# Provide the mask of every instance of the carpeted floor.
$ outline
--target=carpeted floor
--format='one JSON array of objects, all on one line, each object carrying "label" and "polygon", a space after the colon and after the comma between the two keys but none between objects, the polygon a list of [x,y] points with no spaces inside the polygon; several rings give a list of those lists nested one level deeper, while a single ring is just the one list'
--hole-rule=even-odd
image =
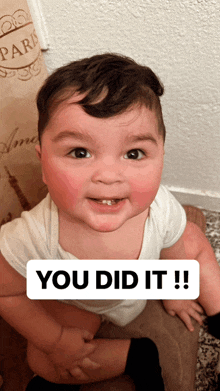
[{"label": "carpeted floor", "polygon": [[[207,333],[207,326],[204,321],[204,326],[200,329],[199,345],[197,362],[196,386],[195,391],[212,391],[216,390],[217,384],[217,374],[216,368],[220,355],[220,341],[216,339]],[[206,235],[210,242],[215,253],[217,260],[220,266],[220,213],[207,211],[203,211],[207,221]]]}]

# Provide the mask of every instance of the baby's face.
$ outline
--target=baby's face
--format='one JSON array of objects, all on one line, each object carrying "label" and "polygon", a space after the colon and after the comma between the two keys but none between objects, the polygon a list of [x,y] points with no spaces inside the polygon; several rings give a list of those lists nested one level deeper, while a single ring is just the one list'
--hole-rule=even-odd
[{"label": "baby's face", "polygon": [[93,230],[101,232],[109,232],[117,230],[128,220],[137,215],[145,212],[155,198],[160,184],[163,166],[164,145],[162,136],[158,132],[157,119],[155,113],[144,107],[136,108],[111,118],[101,119],[90,116],[77,104],[70,104],[75,101],[72,97],[68,102],[61,104],[53,114],[43,134],[41,147],[36,147],[42,163],[43,180],[47,185],[51,196],[63,218],[74,223],[81,224]]}]

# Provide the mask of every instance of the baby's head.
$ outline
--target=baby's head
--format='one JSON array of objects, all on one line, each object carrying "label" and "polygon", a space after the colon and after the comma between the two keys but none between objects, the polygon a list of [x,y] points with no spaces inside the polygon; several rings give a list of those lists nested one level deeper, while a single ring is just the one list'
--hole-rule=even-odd
[{"label": "baby's head", "polygon": [[36,146],[37,155],[41,161],[43,180],[47,186],[52,199],[58,207],[60,219],[66,223],[72,222],[99,232],[111,232],[120,228],[127,222],[133,224],[133,217],[147,215],[149,207],[155,198],[160,184],[163,166],[165,130],[159,97],[163,94],[163,88],[155,74],[148,68],[137,64],[131,59],[113,54],[104,54],[72,63],[59,69],[48,78],[38,95],[39,123],[39,133],[40,145]]},{"label": "baby's head", "polygon": [[144,106],[150,110],[155,111],[158,122],[158,130],[165,141],[165,129],[159,97],[163,94],[164,89],[158,78],[150,68],[138,64],[130,58],[114,54],[108,53],[99,55],[73,62],[56,70],[46,81],[38,94],[37,103],[39,114],[38,130],[40,144],[42,135],[52,115],[60,104],[68,100],[76,94],[82,94],[82,99],[77,101],[77,104],[81,106],[86,113],[97,118],[109,118],[120,114],[135,105]]}]

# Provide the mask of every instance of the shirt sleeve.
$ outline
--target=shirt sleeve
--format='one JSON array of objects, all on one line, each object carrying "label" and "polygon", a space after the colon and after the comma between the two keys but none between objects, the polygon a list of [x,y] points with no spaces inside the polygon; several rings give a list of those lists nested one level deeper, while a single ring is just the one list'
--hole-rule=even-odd
[{"label": "shirt sleeve", "polygon": [[[50,257],[46,241],[46,235],[43,223],[42,212],[44,205],[44,200],[29,212],[22,212],[21,217],[16,219],[3,225],[0,232],[0,251],[8,263],[19,273],[24,277],[26,277],[26,266],[28,261],[34,259],[46,259]],[[39,216],[39,221],[34,218],[35,214]]]},{"label": "shirt sleeve", "polygon": [[168,248],[175,244],[179,240],[183,233],[185,229],[187,221],[185,211],[181,205],[165,186],[160,186],[160,188],[157,197],[157,204],[159,205],[160,213],[159,223],[160,227],[160,231],[162,238],[163,248]]}]

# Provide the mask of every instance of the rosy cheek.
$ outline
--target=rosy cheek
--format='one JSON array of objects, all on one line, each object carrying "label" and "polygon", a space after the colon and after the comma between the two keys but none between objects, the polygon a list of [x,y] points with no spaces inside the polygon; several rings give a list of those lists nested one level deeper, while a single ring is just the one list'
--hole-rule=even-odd
[{"label": "rosy cheek", "polygon": [[150,206],[150,205],[153,201],[156,195],[156,191],[154,190],[144,190],[140,192],[134,191],[132,193],[132,199],[133,203],[137,205],[140,208],[145,208]]},{"label": "rosy cheek", "polygon": [[132,183],[131,188],[131,194],[132,200],[139,208],[148,207],[150,206],[154,199],[158,190],[159,184],[160,181],[146,181],[146,176],[144,179],[143,177],[138,180]]},{"label": "rosy cheek", "polygon": [[70,207],[68,206],[74,207],[76,204],[80,194],[83,186],[82,179],[76,176],[74,178],[64,172],[58,172],[49,168],[45,172],[45,176],[48,188],[53,199],[59,208],[62,204],[62,207]]}]

